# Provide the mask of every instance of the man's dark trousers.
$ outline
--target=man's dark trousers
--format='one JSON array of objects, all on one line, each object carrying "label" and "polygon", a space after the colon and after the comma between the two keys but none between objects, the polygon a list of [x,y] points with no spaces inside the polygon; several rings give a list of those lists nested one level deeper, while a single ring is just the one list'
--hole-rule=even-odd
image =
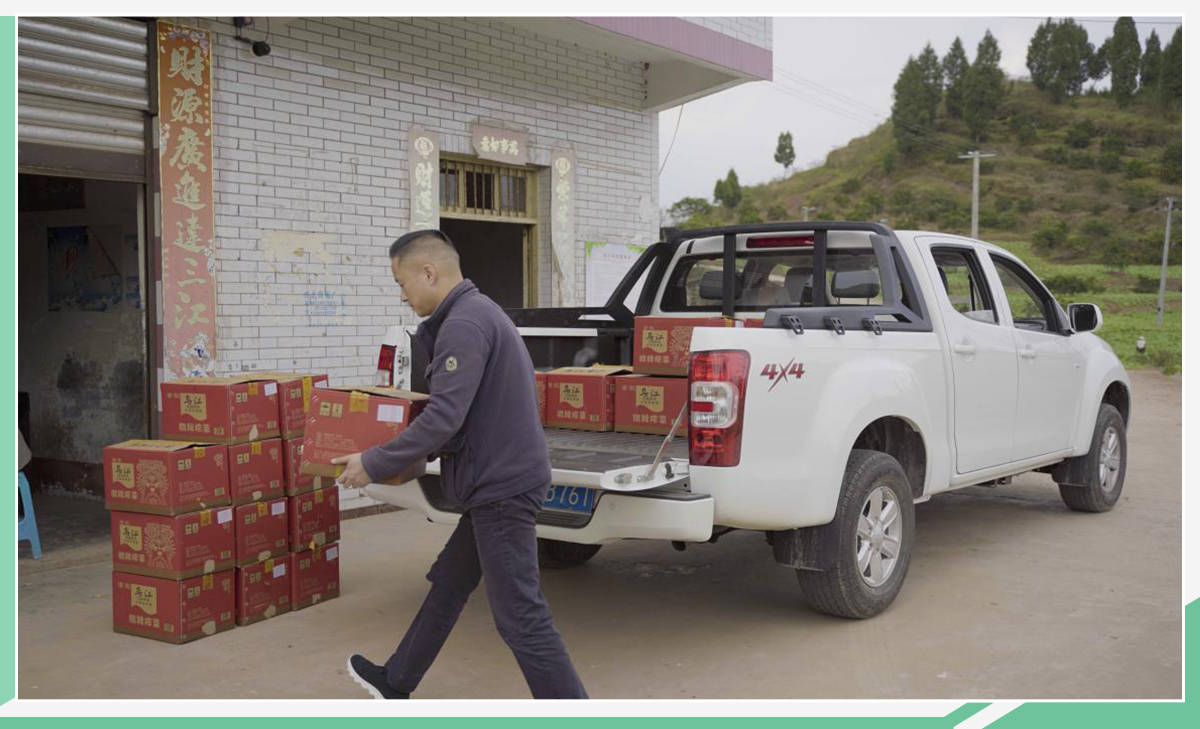
[{"label": "man's dark trousers", "polygon": [[540,590],[535,525],[540,489],[475,507],[465,512],[427,576],[433,585],[413,622],[386,666],[388,683],[401,692],[412,693],[444,644],[468,598],[483,575],[497,630],[516,658],[534,698],[588,698],[553,622],[546,600]]}]

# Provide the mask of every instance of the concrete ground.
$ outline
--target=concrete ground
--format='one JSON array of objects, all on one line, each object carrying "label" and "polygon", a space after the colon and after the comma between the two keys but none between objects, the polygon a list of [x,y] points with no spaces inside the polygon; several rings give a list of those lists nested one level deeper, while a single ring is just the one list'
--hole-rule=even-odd
[{"label": "concrete ground", "polygon": [[[666,543],[630,541],[607,546],[585,567],[543,573],[543,588],[589,694],[598,698],[1179,698],[1181,694],[1181,378],[1135,371],[1131,458],[1121,502],[1111,513],[1095,515],[1068,512],[1047,475],[1026,474],[1006,488],[966,488],[917,507],[917,541],[905,588],[888,612],[868,621],[846,621],[815,614],[802,606],[793,572],[773,563],[761,533],[737,532],[678,554]],[[347,520],[342,533],[342,598],[179,647],[111,632],[108,551],[103,541],[49,550],[41,565],[22,556],[19,577],[19,697],[24,698],[366,698],[345,675],[345,657],[355,650],[382,661],[394,646],[426,593],[425,573],[449,532],[410,511]],[[494,631],[485,595],[478,590],[416,698],[528,698],[528,692],[511,654]]]}]

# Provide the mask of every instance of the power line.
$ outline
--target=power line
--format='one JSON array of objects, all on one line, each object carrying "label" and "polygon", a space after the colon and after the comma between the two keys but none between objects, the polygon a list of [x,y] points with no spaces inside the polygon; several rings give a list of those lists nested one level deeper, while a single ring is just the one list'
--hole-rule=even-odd
[{"label": "power line", "polygon": [[665,155],[659,172],[660,178],[668,160],[676,140],[682,116],[683,109],[685,104],[681,104],[680,107],[678,116],[671,142]]}]

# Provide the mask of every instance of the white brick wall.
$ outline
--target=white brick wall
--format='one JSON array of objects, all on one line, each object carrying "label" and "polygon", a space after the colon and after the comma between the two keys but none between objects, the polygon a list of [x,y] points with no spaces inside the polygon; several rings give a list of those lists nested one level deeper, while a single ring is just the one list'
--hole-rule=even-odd
[{"label": "white brick wall", "polygon": [[[302,19],[271,27],[271,55],[256,59],[247,45],[234,40],[231,25],[208,20],[178,19],[214,30],[214,153],[218,271],[218,369],[223,372],[267,368],[326,371],[335,384],[362,383],[373,378],[379,341],[388,325],[416,320],[400,300],[385,257],[388,244],[407,229],[407,130],[415,124],[439,133],[443,152],[470,153],[470,125],[477,121],[519,126],[530,131],[533,163],[547,165],[552,146],[573,147],[577,156],[577,290],[584,296],[583,241],[648,242],[657,239],[657,114],[638,110],[645,92],[642,66],[540,37],[493,20],[328,18]],[[283,247],[266,247],[262,236],[267,229],[328,234],[328,242],[297,257]],[[547,174],[540,183],[541,295],[548,300],[550,273]],[[265,25],[247,33],[260,39]]]},{"label": "white brick wall", "polygon": [[724,34],[753,45],[770,50],[773,42],[773,30],[772,19],[768,17],[732,17],[692,16],[683,19],[701,26]]}]

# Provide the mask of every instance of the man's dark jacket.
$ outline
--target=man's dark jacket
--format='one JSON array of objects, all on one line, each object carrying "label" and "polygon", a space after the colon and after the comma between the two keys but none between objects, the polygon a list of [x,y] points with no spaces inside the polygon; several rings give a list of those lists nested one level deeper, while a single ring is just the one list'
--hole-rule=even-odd
[{"label": "man's dark jacket", "polygon": [[372,481],[383,481],[431,454],[440,454],[443,491],[453,501],[468,509],[534,490],[544,497],[550,482],[549,454],[537,409],[534,370],[530,356],[512,321],[496,303],[479,291],[468,279],[454,287],[426,321],[420,324],[413,340],[430,355],[429,377],[430,401],[409,426],[389,442],[364,451],[361,462]]}]

